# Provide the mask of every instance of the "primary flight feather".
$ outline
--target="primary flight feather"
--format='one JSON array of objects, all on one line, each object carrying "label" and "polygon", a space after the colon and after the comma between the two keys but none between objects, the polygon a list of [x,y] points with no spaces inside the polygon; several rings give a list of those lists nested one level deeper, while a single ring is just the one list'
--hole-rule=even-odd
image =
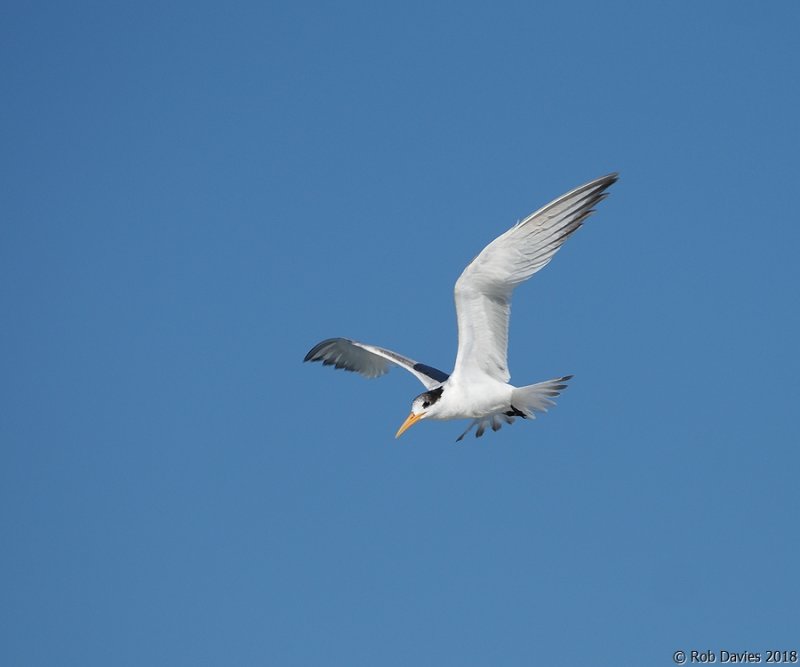
[{"label": "primary flight feather", "polygon": [[371,378],[385,374],[393,364],[404,368],[416,376],[428,390],[414,399],[410,415],[396,433],[397,438],[413,424],[423,419],[472,419],[471,423],[458,440],[477,425],[476,436],[480,437],[488,426],[497,431],[503,423],[512,423],[516,417],[535,418],[535,413],[548,410],[572,376],[566,376],[519,388],[509,384],[510,375],[507,364],[507,347],[511,295],[515,287],[529,278],[547,264],[569,236],[581,226],[618,177],[615,172],[585,184],[567,193],[528,216],[486,246],[464,270],[456,283],[454,292],[458,324],[458,349],[453,372],[449,374],[386,349],[344,338],[333,338],[320,342],[308,352],[304,361],[315,361],[356,372]]}]

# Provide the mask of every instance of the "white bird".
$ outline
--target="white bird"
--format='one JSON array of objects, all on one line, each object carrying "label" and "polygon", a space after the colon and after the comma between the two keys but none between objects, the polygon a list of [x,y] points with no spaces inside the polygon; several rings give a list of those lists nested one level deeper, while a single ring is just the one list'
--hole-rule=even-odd
[{"label": "white bird", "polygon": [[525,218],[485,247],[463,272],[457,281],[454,290],[458,324],[458,350],[453,371],[449,374],[386,349],[344,338],[333,338],[322,341],[309,351],[303,361],[317,361],[373,378],[387,373],[392,363],[404,368],[418,378],[428,390],[414,398],[410,414],[395,434],[398,438],[412,425],[423,419],[472,419],[458,441],[477,425],[476,437],[480,437],[488,426],[497,431],[503,422],[511,424],[516,417],[535,418],[535,414],[548,409],[573,376],[569,375],[519,388],[509,384],[510,375],[507,365],[507,350],[511,295],[515,287],[529,278],[547,264],[569,236],[576,231],[593,211],[594,206],[607,196],[605,192],[618,178],[615,172],[592,181],[567,193]]}]

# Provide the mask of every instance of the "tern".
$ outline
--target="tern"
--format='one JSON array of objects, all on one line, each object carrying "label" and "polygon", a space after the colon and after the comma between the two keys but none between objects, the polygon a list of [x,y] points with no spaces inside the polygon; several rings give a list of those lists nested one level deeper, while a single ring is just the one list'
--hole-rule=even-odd
[{"label": "tern", "polygon": [[455,285],[454,293],[457,316],[458,346],[454,368],[450,374],[386,349],[346,338],[330,338],[319,343],[306,354],[304,361],[317,361],[372,378],[384,375],[394,364],[413,374],[427,389],[413,400],[410,414],[397,431],[396,439],[417,422],[426,419],[444,420],[467,419],[473,420],[457,440],[461,440],[472,428],[477,427],[476,437],[482,436],[488,426],[497,431],[503,423],[512,424],[517,416],[527,420],[548,409],[573,376],[569,375],[526,386],[517,387],[509,384],[510,376],[507,361],[507,351],[511,296],[514,288],[547,265],[569,236],[577,230],[607,195],[606,190],[619,178],[615,172],[575,188],[523,219],[484,248],[464,270]]}]

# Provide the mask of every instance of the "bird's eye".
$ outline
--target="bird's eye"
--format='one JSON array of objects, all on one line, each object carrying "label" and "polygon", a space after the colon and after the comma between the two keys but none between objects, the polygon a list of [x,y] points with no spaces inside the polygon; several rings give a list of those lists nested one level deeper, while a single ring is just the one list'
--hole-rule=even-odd
[{"label": "bird's eye", "polygon": [[430,405],[431,404],[427,401],[424,401],[422,405],[423,408],[428,408]]}]

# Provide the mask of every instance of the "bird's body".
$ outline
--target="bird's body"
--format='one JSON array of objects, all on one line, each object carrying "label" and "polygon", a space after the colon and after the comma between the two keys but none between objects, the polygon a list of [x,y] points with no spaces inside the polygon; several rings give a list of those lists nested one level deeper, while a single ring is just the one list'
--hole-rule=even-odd
[{"label": "bird's body", "polygon": [[535,413],[547,411],[572,375],[518,388],[509,383],[510,375],[507,365],[507,349],[511,294],[513,289],[547,264],[569,235],[573,233],[593,211],[593,206],[605,197],[604,191],[617,180],[617,174],[609,174],[575,189],[527,217],[489,244],[465,269],[456,283],[454,292],[458,321],[458,350],[453,372],[449,374],[385,349],[344,338],[327,339],[311,349],[304,359],[361,373],[367,377],[377,377],[387,372],[391,364],[401,366],[416,376],[428,390],[414,400],[411,413],[397,433],[397,438],[413,424],[424,418],[443,420],[472,419],[471,423],[459,440],[472,428],[477,426],[476,436],[481,436],[487,427],[498,430],[503,423],[512,423],[516,417],[535,418]]},{"label": "bird's body", "polygon": [[512,394],[515,387],[507,383],[503,383],[486,377],[479,382],[459,382],[456,377],[456,381],[448,381],[446,389],[439,401],[439,409],[436,417],[441,420],[468,419],[475,419],[489,415],[505,413],[512,410]]}]

